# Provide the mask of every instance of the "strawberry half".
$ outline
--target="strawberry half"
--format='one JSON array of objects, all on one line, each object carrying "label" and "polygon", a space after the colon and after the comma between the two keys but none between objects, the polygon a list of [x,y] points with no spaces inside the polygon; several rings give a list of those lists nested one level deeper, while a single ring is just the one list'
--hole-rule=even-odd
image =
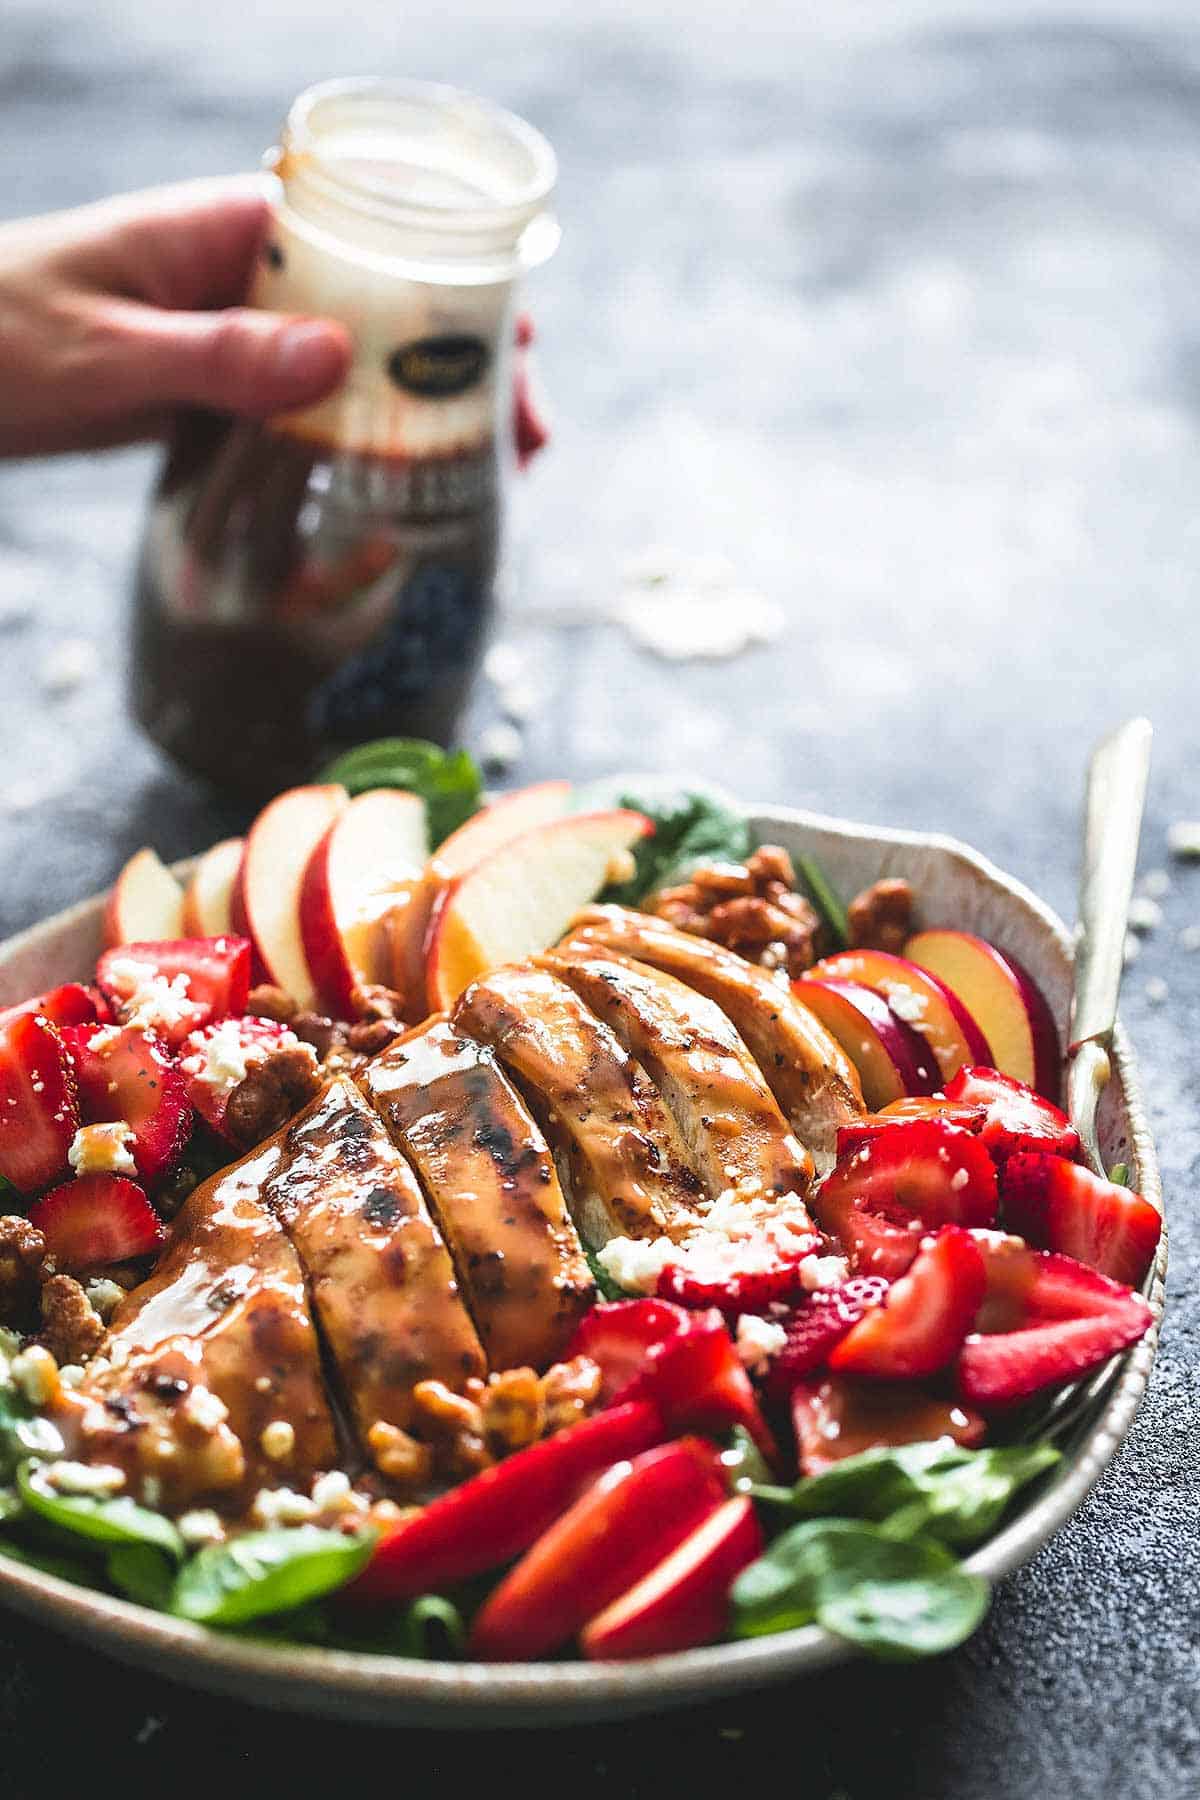
[{"label": "strawberry half", "polygon": [[987,1425],[982,1416],[962,1403],[937,1397],[913,1385],[900,1386],[856,1381],[840,1376],[826,1375],[802,1380],[793,1391],[791,1408],[800,1472],[806,1476],[816,1475],[835,1463],[868,1450],[948,1437],[967,1448],[983,1442]]},{"label": "strawberry half", "polygon": [[81,1113],[86,1124],[123,1120],[130,1126],[132,1154],[140,1175],[149,1182],[168,1172],[178,1161],[190,1135],[192,1116],[181,1072],[154,1036],[134,1026],[65,1028],[63,1036],[77,1075]]},{"label": "strawberry half", "polygon": [[251,978],[251,945],[245,937],[226,935],[217,937],[131,943],[107,950],[98,961],[95,980],[122,1020],[152,1029],[174,1048],[188,1035],[214,1020],[244,1012]]},{"label": "strawberry half", "polygon": [[983,1256],[968,1230],[950,1224],[923,1242],[909,1271],[892,1285],[882,1306],[872,1309],[831,1351],[828,1361],[833,1372],[886,1380],[905,1380],[926,1377],[947,1365],[960,1350],[975,1320],[988,1285]]},{"label": "strawberry half", "polygon": [[34,1204],[29,1211],[30,1222],[43,1234],[48,1250],[63,1268],[80,1271],[141,1257],[157,1249],[165,1240],[164,1226],[139,1185],[123,1176],[96,1172],[61,1184]]},{"label": "strawberry half", "polygon": [[855,1277],[832,1288],[818,1290],[792,1314],[786,1325],[787,1341],[769,1363],[765,1383],[766,1392],[773,1398],[787,1399],[798,1380],[825,1366],[832,1350],[870,1309],[883,1303],[890,1283],[878,1276]]},{"label": "strawberry half", "polygon": [[1136,1192],[1096,1176],[1086,1168],[1053,1155],[1021,1153],[1009,1157],[1002,1175],[1002,1206],[1006,1224],[1033,1245],[1066,1254],[1121,1283],[1138,1286],[1151,1265],[1161,1232],[1162,1220],[1152,1205]]},{"label": "strawberry half", "polygon": [[74,1073],[61,1033],[44,1016],[20,1012],[0,1028],[0,1174],[23,1193],[37,1192],[67,1172],[68,1152],[80,1119]]},{"label": "strawberry half", "polygon": [[977,1133],[982,1129],[986,1114],[983,1104],[951,1103],[940,1097],[909,1096],[845,1125],[839,1126],[837,1134],[837,1156],[838,1162],[865,1146],[898,1124],[919,1119],[932,1119]]},{"label": "strawberry half", "polygon": [[583,1355],[598,1365],[602,1375],[601,1400],[607,1406],[625,1389],[644,1366],[649,1350],[688,1327],[689,1315],[681,1307],[659,1299],[636,1299],[596,1304],[582,1319],[563,1355],[566,1361]]},{"label": "strawberry half", "polygon": [[1078,1379],[1142,1337],[1153,1321],[1151,1309],[1140,1295],[1069,1256],[1030,1248],[1019,1239],[992,1232],[972,1233],[984,1261],[987,1291],[972,1335],[967,1338],[958,1363],[958,1389],[964,1399],[985,1409],[1008,1406],[1044,1389]]},{"label": "strawberry half", "polygon": [[971,1132],[932,1117],[898,1121],[837,1165],[810,1203],[824,1228],[836,1235],[852,1259],[856,1271],[896,1279],[909,1267],[928,1228],[950,1223],[976,1227],[992,1224],[998,1211],[995,1168],[983,1144]]},{"label": "strawberry half", "polygon": [[985,1109],[981,1135],[990,1152],[999,1162],[1020,1151],[1040,1151],[1072,1159],[1080,1154],[1080,1140],[1068,1117],[1054,1104],[1023,1083],[996,1070],[984,1067],[963,1067],[945,1086],[946,1103],[956,1106],[980,1106]]},{"label": "strawberry half", "polygon": [[26,1014],[39,1014],[57,1026],[81,1024],[97,1020],[97,1007],[87,988],[77,983],[67,983],[35,998],[0,1010],[0,1027],[5,1026],[18,1016]]}]

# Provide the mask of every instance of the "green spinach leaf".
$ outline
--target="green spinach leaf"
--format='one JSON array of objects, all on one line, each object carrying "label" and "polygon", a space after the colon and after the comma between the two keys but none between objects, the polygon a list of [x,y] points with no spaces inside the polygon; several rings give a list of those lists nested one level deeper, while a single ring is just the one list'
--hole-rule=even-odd
[{"label": "green spinach leaf", "polygon": [[734,1426],[728,1447],[722,1452],[721,1462],[731,1494],[768,1492],[763,1484],[770,1482],[771,1472],[760,1450],[747,1430],[741,1426]]},{"label": "green spinach leaf", "polygon": [[599,897],[603,901],[636,906],[647,894],[685,877],[698,863],[710,861],[743,862],[751,850],[751,835],[746,819],[712,796],[701,792],[681,792],[665,797],[644,799],[632,794],[622,794],[618,804],[644,813],[654,822],[655,832],[632,847],[636,870],[629,880],[608,885]]},{"label": "green spinach leaf", "polygon": [[14,1387],[0,1385],[0,1480],[10,1480],[21,1462],[30,1457],[53,1457],[62,1453],[63,1443],[57,1428],[48,1420],[38,1415]]},{"label": "green spinach leaf", "polygon": [[349,1582],[369,1560],[375,1540],[374,1532],[351,1536],[312,1525],[253,1532],[201,1550],[179,1571],[171,1598],[171,1610],[184,1618],[216,1625],[234,1625],[288,1611]]},{"label": "green spinach leaf", "polygon": [[106,1563],[106,1571],[110,1582],[120,1593],[144,1606],[157,1610],[168,1610],[175,1576],[173,1562],[159,1550],[146,1543],[130,1543],[117,1546],[110,1551]]},{"label": "green spinach leaf", "polygon": [[321,780],[344,785],[352,795],[379,788],[396,788],[415,793],[425,800],[431,849],[440,842],[481,808],[482,782],[478,767],[465,750],[447,751],[434,744],[420,739],[388,738],[362,745],[338,757],[324,769]]},{"label": "green spinach leaf", "polygon": [[106,1497],[59,1492],[47,1479],[43,1468],[34,1462],[23,1463],[18,1471],[18,1487],[28,1512],[65,1534],[96,1544],[111,1545],[150,1545],[177,1562],[184,1554],[184,1544],[174,1524],[161,1514],[141,1506],[126,1496]]},{"label": "green spinach leaf", "polygon": [[19,1542],[6,1537],[0,1543],[0,1559],[9,1558],[20,1564],[80,1585],[93,1588],[100,1586],[95,1568],[79,1558],[69,1556]]},{"label": "green spinach leaf", "polygon": [[585,1256],[597,1288],[603,1299],[607,1301],[623,1300],[631,1297],[606,1271],[596,1255],[590,1248],[585,1248]]}]

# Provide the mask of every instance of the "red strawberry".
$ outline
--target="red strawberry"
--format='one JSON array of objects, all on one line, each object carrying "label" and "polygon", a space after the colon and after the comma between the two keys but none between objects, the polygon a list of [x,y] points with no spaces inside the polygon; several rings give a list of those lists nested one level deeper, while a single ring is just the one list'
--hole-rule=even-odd
[{"label": "red strawberry", "polygon": [[853,1278],[834,1287],[817,1291],[793,1313],[786,1326],[787,1342],[770,1361],[764,1386],[770,1396],[783,1399],[789,1395],[798,1380],[824,1366],[832,1349],[870,1309],[882,1303],[888,1291],[889,1282],[878,1276]]},{"label": "red strawberry", "polygon": [[251,978],[251,945],[245,937],[227,936],[124,944],[104,952],[96,967],[97,984],[113,1004],[119,1017],[156,1031],[167,1042],[176,1047],[186,1035],[213,1020],[244,1012]]},{"label": "red strawberry", "polygon": [[68,1152],[80,1119],[73,1068],[62,1037],[56,1027],[43,1016],[20,1012],[0,1028],[0,1175],[24,1193],[36,1192],[64,1174],[68,1167]]},{"label": "red strawberry", "polygon": [[1018,1151],[1042,1151],[1073,1159],[1080,1154],[1080,1138],[1065,1114],[1055,1105],[1018,1080],[987,1067],[964,1067],[945,1085],[945,1101],[956,1106],[981,1106],[986,1110],[981,1136],[998,1162]]},{"label": "red strawberry", "polygon": [[[264,1062],[272,1050],[298,1046],[300,1041],[286,1025],[263,1018],[247,1016],[216,1021],[189,1035],[180,1046],[179,1065],[185,1079],[188,1101],[216,1133],[225,1136],[225,1115],[231,1093],[243,1078],[244,1070]],[[209,1050],[215,1041],[222,1046],[222,1054],[214,1059]]]},{"label": "red strawberry", "polygon": [[140,1186],[126,1177],[96,1172],[67,1182],[53,1189],[29,1209],[29,1220],[44,1235],[48,1250],[64,1268],[79,1271],[109,1265],[148,1254],[165,1242],[165,1229]]},{"label": "red strawberry", "polygon": [[21,1014],[39,1014],[57,1026],[81,1024],[97,1019],[97,1011],[95,1003],[87,988],[77,983],[67,983],[35,998],[0,1010],[0,1028]]},{"label": "red strawberry", "polygon": [[727,1316],[764,1312],[771,1304],[795,1297],[802,1287],[799,1263],[822,1248],[822,1239],[800,1208],[797,1228],[781,1232],[767,1224],[743,1237],[730,1239],[702,1227],[679,1244],[677,1258],[660,1274],[657,1290],[659,1296],[691,1308],[715,1307]]},{"label": "red strawberry", "polygon": [[1051,1155],[1019,1153],[1007,1159],[1002,1178],[1002,1199],[1005,1222],[1033,1245],[1065,1253],[1119,1282],[1135,1287],[1142,1281],[1154,1256],[1163,1225],[1159,1214],[1149,1202],[1132,1190],[1099,1178],[1082,1166]]},{"label": "red strawberry", "polygon": [[982,1254],[968,1231],[951,1224],[924,1241],[909,1271],[892,1285],[883,1305],[872,1310],[830,1351],[829,1367],[836,1372],[888,1380],[908,1380],[932,1374],[950,1362],[962,1345],[975,1320],[988,1283]]},{"label": "red strawberry", "polygon": [[947,1437],[969,1448],[982,1442],[987,1429],[984,1418],[964,1405],[939,1398],[912,1384],[896,1385],[856,1381],[840,1376],[827,1375],[803,1379],[792,1394],[792,1416],[801,1475],[816,1475],[836,1462],[873,1448],[895,1446]]},{"label": "red strawberry", "polygon": [[997,1189],[994,1165],[980,1141],[968,1131],[933,1118],[917,1118],[896,1123],[835,1167],[811,1202],[821,1224],[840,1239],[858,1271],[894,1279],[905,1273],[928,1227],[951,1223],[985,1227],[996,1218]]},{"label": "red strawberry", "polygon": [[595,1305],[582,1319],[564,1353],[566,1361],[583,1355],[599,1365],[602,1377],[601,1398],[606,1405],[612,1402],[644,1367],[649,1350],[688,1327],[689,1315],[681,1307],[659,1299],[634,1299]]},{"label": "red strawberry", "polygon": [[981,1104],[953,1104],[940,1097],[922,1096],[909,1096],[839,1128],[837,1135],[837,1158],[839,1162],[875,1139],[883,1132],[899,1124],[916,1119],[933,1119],[977,1133],[982,1129],[987,1109]]},{"label": "red strawberry", "polygon": [[985,1263],[986,1297],[976,1320],[977,1330],[966,1340],[958,1365],[959,1392],[971,1403],[987,1408],[1008,1405],[1041,1390],[1077,1379],[1144,1335],[1154,1316],[1141,1296],[1067,1255],[1031,1249],[1019,1239],[990,1232],[977,1232],[974,1237]]},{"label": "red strawberry", "polygon": [[190,1134],[192,1118],[181,1073],[154,1036],[133,1026],[100,1028],[82,1027],[65,1028],[63,1035],[76,1071],[82,1115],[87,1124],[123,1120],[130,1126],[132,1153],[140,1175],[149,1182],[169,1171],[180,1157]]}]

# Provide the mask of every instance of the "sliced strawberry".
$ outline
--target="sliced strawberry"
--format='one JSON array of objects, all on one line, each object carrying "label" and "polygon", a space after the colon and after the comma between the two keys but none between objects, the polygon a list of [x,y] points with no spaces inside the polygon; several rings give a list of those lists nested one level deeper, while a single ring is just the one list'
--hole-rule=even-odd
[{"label": "sliced strawberry", "polygon": [[563,1355],[567,1361],[583,1355],[599,1365],[602,1377],[601,1398],[606,1405],[626,1389],[643,1368],[650,1350],[688,1327],[690,1315],[680,1307],[659,1299],[640,1299],[597,1304],[581,1321]]},{"label": "sliced strawberry", "polygon": [[867,1450],[949,1437],[968,1448],[984,1441],[986,1420],[965,1405],[943,1399],[913,1385],[897,1386],[852,1380],[841,1376],[828,1375],[804,1379],[793,1389],[791,1409],[801,1475],[816,1475],[834,1463]]},{"label": "sliced strawberry", "polygon": [[124,1177],[106,1173],[93,1173],[65,1182],[34,1203],[29,1210],[29,1221],[43,1234],[48,1250],[64,1269],[79,1271],[117,1263],[151,1253],[165,1241],[164,1226],[139,1185]]},{"label": "sliced strawberry", "polygon": [[875,1113],[871,1113],[838,1128],[837,1139],[837,1158],[839,1162],[876,1139],[881,1133],[902,1123],[916,1119],[932,1119],[977,1133],[982,1129],[986,1115],[984,1104],[951,1103],[941,1097],[923,1096],[910,1096],[894,1102]]},{"label": "sliced strawberry", "polygon": [[216,1021],[189,1035],[179,1048],[179,1066],[185,1080],[188,1102],[220,1136],[226,1135],[225,1116],[230,1096],[249,1069],[263,1063],[274,1050],[299,1047],[300,1041],[286,1025],[264,1018],[245,1016]]},{"label": "sliced strawberry", "polygon": [[945,1367],[959,1351],[975,1320],[985,1293],[987,1282],[983,1256],[967,1230],[950,1224],[923,1242],[909,1271],[892,1285],[883,1305],[870,1311],[829,1353],[829,1367],[836,1372],[887,1380],[919,1379]]},{"label": "sliced strawberry", "polygon": [[799,1380],[824,1366],[832,1349],[870,1309],[881,1304],[887,1294],[889,1283],[879,1276],[854,1277],[834,1287],[818,1290],[792,1314],[786,1325],[787,1342],[770,1361],[765,1382],[766,1391],[774,1398],[786,1399]]},{"label": "sliced strawberry", "polygon": [[1104,1315],[1128,1294],[1129,1289],[1070,1256],[1031,1248],[1021,1238],[996,1231],[975,1231],[970,1233],[984,1259],[986,1282],[985,1297],[975,1324],[982,1333],[1004,1333],[1028,1326],[1061,1320]]},{"label": "sliced strawberry", "polygon": [[999,1162],[1018,1151],[1042,1151],[1073,1159],[1080,1154],[1080,1138],[1064,1112],[1023,1083],[996,1070],[984,1067],[963,1067],[945,1086],[945,1100],[953,1106],[981,1106],[986,1110],[981,1135],[990,1152]]},{"label": "sliced strawberry", "polygon": [[931,1117],[897,1122],[836,1166],[811,1202],[819,1221],[843,1243],[857,1271],[895,1279],[906,1271],[928,1227],[951,1223],[983,1227],[995,1221],[997,1206],[996,1173],[987,1151],[973,1133]]},{"label": "sliced strawberry", "polygon": [[1152,1205],[1133,1190],[1101,1179],[1082,1166],[1053,1155],[1018,1153],[1007,1159],[1002,1175],[1002,1207],[1006,1224],[1033,1245],[1066,1254],[1116,1280],[1134,1287],[1140,1284],[1152,1262],[1161,1232],[1162,1220]]},{"label": "sliced strawberry", "polygon": [[76,1072],[82,1116],[87,1124],[123,1120],[130,1126],[132,1152],[139,1174],[148,1182],[166,1173],[177,1163],[190,1135],[192,1117],[181,1072],[154,1036],[134,1026],[93,1028],[82,1027],[65,1028],[63,1034]]},{"label": "sliced strawberry", "polygon": [[20,1012],[0,1028],[0,1175],[25,1194],[35,1192],[64,1175],[68,1167],[68,1152],[80,1119],[73,1068],[60,1031],[43,1016]]},{"label": "sliced strawberry", "polygon": [[662,1272],[658,1282],[658,1296],[694,1309],[715,1307],[729,1317],[766,1311],[772,1304],[795,1297],[803,1288],[799,1265],[808,1257],[820,1251],[823,1243],[805,1208],[798,1200],[770,1205],[761,1221],[754,1218],[755,1202],[738,1202],[738,1210],[747,1213],[747,1226],[741,1235],[731,1236],[703,1225],[678,1243],[676,1257]]},{"label": "sliced strawberry", "polygon": [[57,1026],[81,1024],[98,1019],[96,1005],[88,989],[77,983],[69,983],[60,986],[38,997],[0,1010],[0,1028],[22,1014],[39,1014]]},{"label": "sliced strawberry", "polygon": [[96,982],[115,1008],[119,1018],[156,1031],[167,1042],[175,1047],[191,1032],[212,1021],[244,1012],[251,978],[251,947],[247,938],[227,936],[125,944],[104,952],[97,965]]},{"label": "sliced strawberry", "polygon": [[737,1424],[747,1430],[768,1462],[778,1467],[778,1450],[758,1406],[754,1391],[722,1315],[715,1310],[685,1314],[686,1327],[648,1348],[642,1368],[617,1396],[618,1401],[651,1400],[673,1430],[724,1431]]}]

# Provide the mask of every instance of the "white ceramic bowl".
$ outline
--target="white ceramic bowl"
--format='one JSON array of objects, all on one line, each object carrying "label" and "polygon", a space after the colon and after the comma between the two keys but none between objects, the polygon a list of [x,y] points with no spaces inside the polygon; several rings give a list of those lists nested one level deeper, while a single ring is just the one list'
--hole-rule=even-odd
[{"label": "white ceramic bowl", "polygon": [[[833,1664],[853,1652],[817,1627],[625,1664],[550,1663],[500,1666],[416,1661],[286,1645],[211,1632],[30,1569],[0,1556],[0,1599],[117,1657],[213,1690],[277,1707],[414,1726],[551,1726],[644,1713],[758,1686]],[[1070,937],[1062,924],[1034,895],[970,849],[949,839],[859,826],[798,811],[763,809],[750,813],[756,837],[817,854],[836,888],[849,895],[880,876],[906,876],[917,888],[922,922],[972,929],[1013,953],[1041,984],[1062,1030],[1070,991]],[[967,1566],[994,1580],[1026,1563],[1080,1505],[1123,1440],[1149,1376],[1163,1304],[1166,1233],[1145,1289],[1156,1318],[1151,1333],[1073,1397],[1070,1415],[1060,1426],[1064,1457],[1051,1479],[1034,1490],[1003,1528],[968,1559]],[[71,978],[89,979],[100,944],[101,899],[68,910],[0,946],[0,1005]],[[1130,1161],[1139,1190],[1161,1210],[1161,1186],[1131,1048],[1119,1030],[1114,1059],[1115,1075],[1101,1106],[1100,1133],[1107,1162]]]}]

